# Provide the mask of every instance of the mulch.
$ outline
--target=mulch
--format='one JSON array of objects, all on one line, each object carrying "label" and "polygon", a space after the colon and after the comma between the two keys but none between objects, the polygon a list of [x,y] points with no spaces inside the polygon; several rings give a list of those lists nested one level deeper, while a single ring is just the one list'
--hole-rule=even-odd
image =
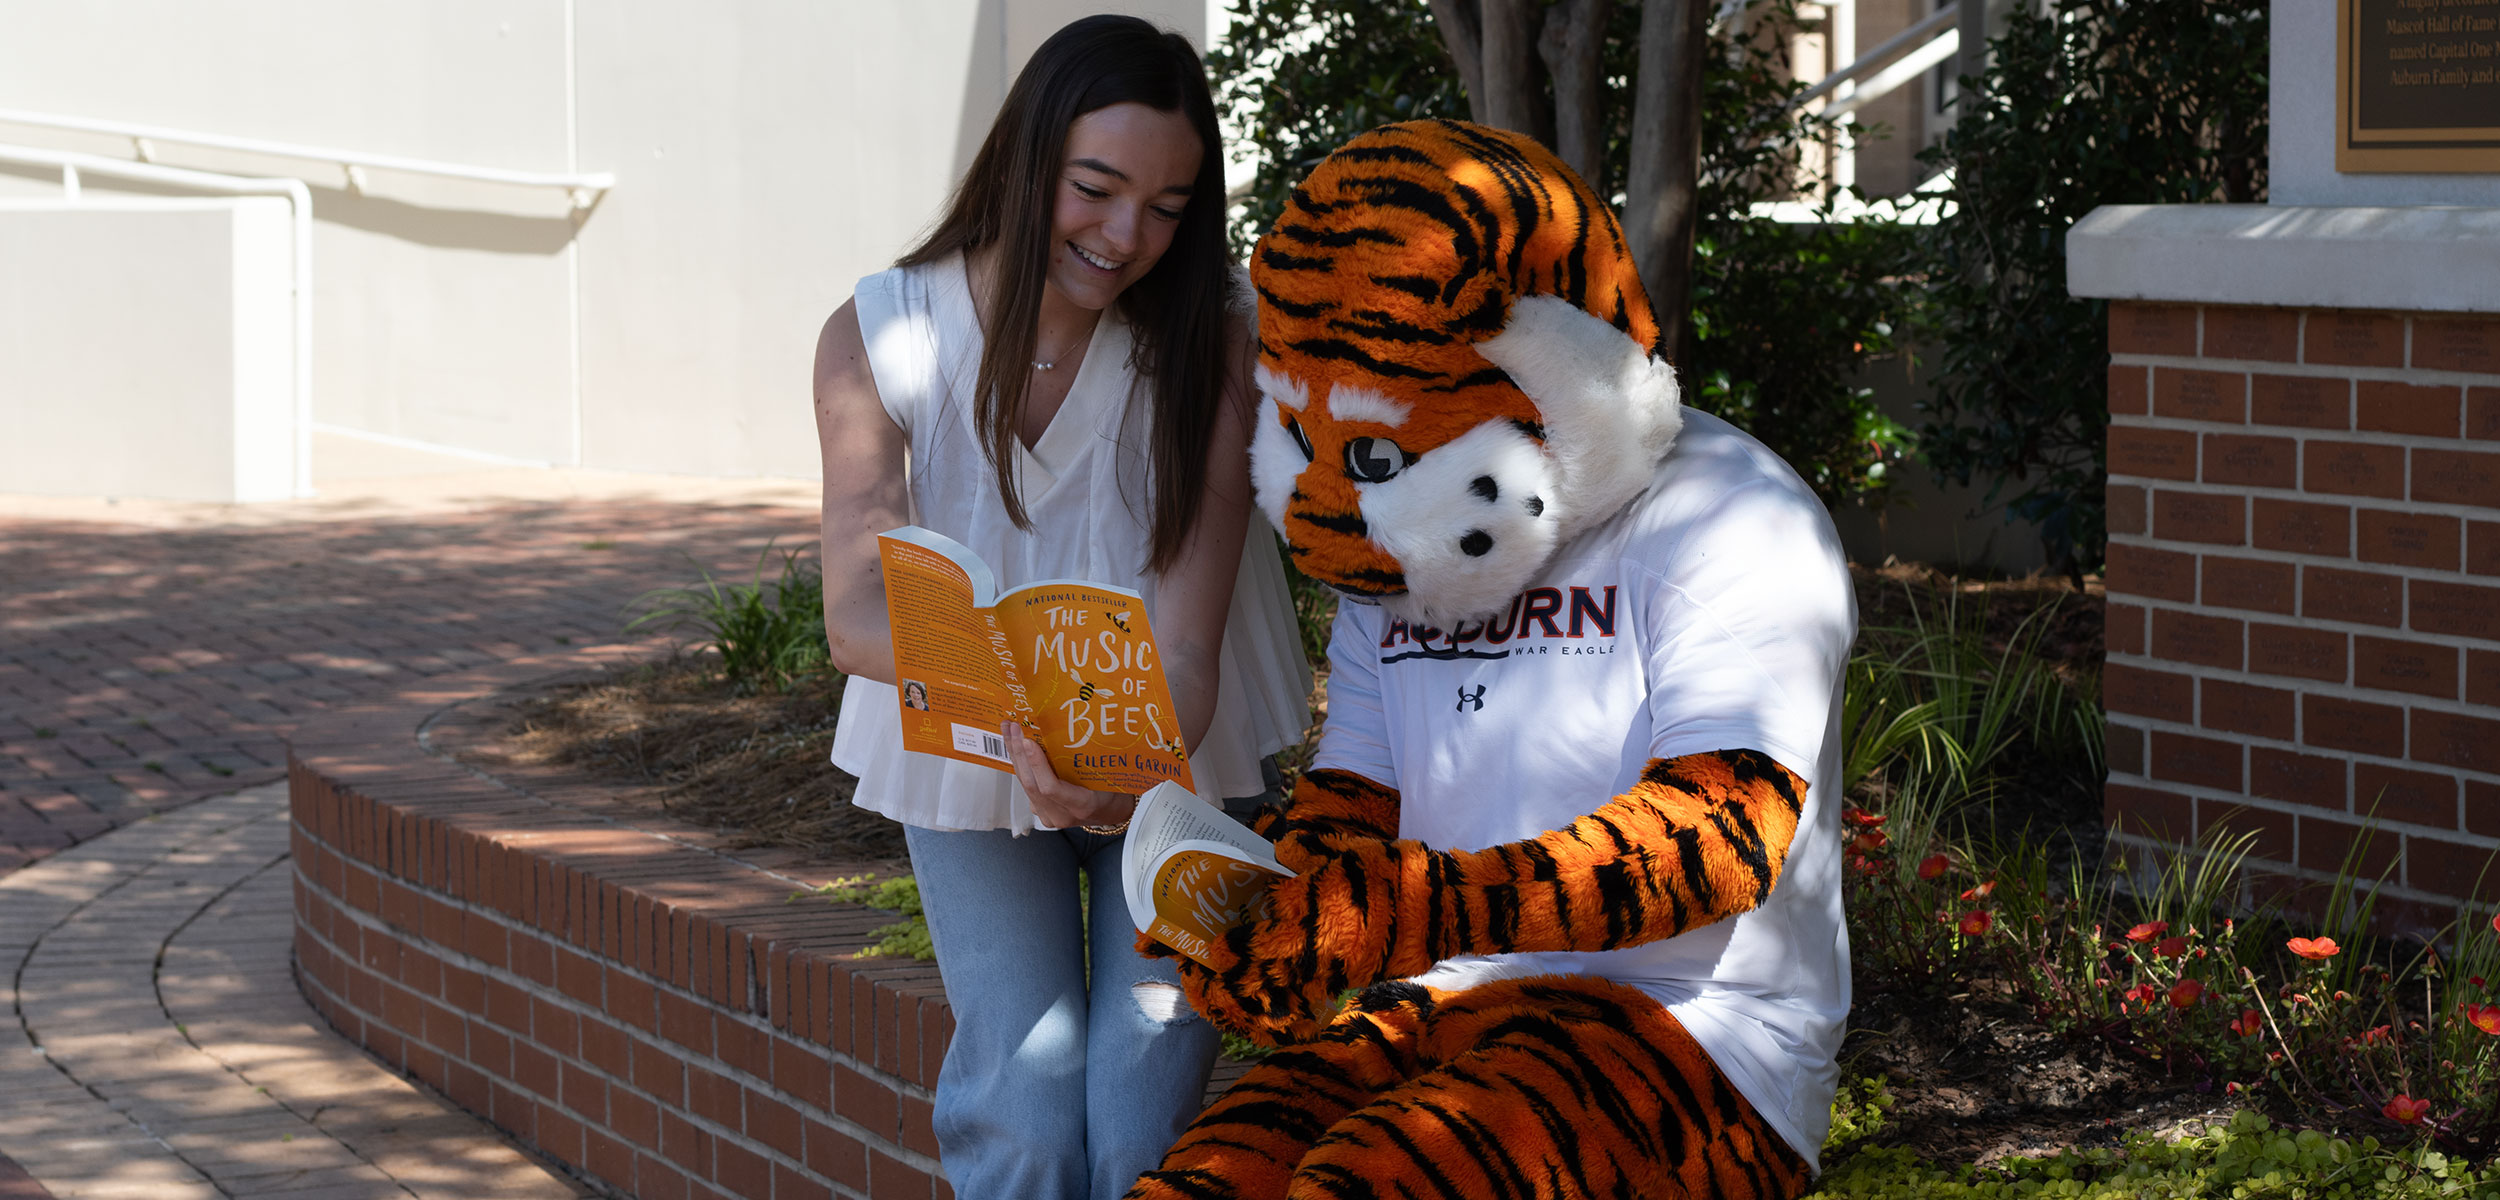
[{"label": "mulch", "polygon": [[602,671],[589,678],[534,687],[498,700],[510,719],[497,753],[509,762],[568,765],[649,794],[670,816],[733,835],[732,847],[783,846],[837,862],[896,858],[905,854],[900,824],[849,803],[856,780],[828,762],[843,681],[834,675],[803,677],[784,692],[748,692],[729,684],[709,655],[681,655]]}]

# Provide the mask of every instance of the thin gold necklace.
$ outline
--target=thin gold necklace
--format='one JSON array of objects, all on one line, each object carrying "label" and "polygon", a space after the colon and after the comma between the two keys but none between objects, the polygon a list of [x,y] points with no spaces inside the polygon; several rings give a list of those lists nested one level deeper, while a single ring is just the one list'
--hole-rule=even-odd
[{"label": "thin gold necklace", "polygon": [[1038,371],[1046,372],[1053,371],[1069,354],[1078,352],[1081,348],[1089,344],[1094,329],[1090,327],[1069,342],[1060,352],[1045,359],[1032,360],[1031,366]]},{"label": "thin gold necklace", "polygon": [[1080,338],[1072,342],[1059,353],[1046,360],[1034,360],[1031,364],[1033,368],[1039,371],[1047,372],[1055,370],[1059,360],[1075,349],[1084,339]]}]

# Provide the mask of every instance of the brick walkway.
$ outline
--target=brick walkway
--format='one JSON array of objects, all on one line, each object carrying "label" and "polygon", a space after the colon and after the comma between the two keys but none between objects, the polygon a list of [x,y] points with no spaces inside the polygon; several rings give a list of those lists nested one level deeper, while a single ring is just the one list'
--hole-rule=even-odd
[{"label": "brick walkway", "polygon": [[620,636],[622,607],[646,589],[691,581],[692,557],[719,572],[750,573],[766,541],[812,548],[814,513],[760,504],[684,503],[647,495],[599,499],[486,503],[454,511],[367,515],[323,505],[273,513],[240,510],[250,524],[189,523],[174,528],[0,515],[0,874],[149,814],[282,776],[284,735],[320,709],[420,677]]},{"label": "brick walkway", "polygon": [[0,1055],[0,1149],[14,1155],[61,1200],[219,1200],[226,1197],[284,1196],[291,1200],[567,1200],[591,1194],[586,1186],[533,1160],[481,1121],[411,1084],[332,1033],[307,1005],[290,972],[292,882],[285,785],[275,784],[214,799],[57,855],[0,882],[0,988],[35,1053]]},{"label": "brick walkway", "polygon": [[[203,799],[282,779],[285,735],[320,710],[420,678],[514,657],[621,639],[625,605],[649,589],[691,582],[697,565],[744,577],[768,543],[812,548],[816,520],[809,487],[523,471],[325,486],[332,499],[245,508],[0,498],[0,878],[106,832]],[[0,1200],[46,1200],[45,1186],[0,1154]],[[258,922],[284,931],[283,904]],[[239,1168],[220,1161],[204,1172],[214,1179]]]}]

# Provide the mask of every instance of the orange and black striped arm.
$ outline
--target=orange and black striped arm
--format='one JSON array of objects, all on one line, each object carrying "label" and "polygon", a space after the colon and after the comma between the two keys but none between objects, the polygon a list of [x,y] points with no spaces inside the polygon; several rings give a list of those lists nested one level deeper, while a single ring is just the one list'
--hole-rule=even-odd
[{"label": "orange and black striped arm", "polygon": [[1315,849],[1330,837],[1393,839],[1399,829],[1400,793],[1355,773],[1336,769],[1319,769],[1302,775],[1287,805],[1262,809],[1253,819],[1253,828],[1271,840]]},{"label": "orange and black striped arm", "polygon": [[1181,964],[1185,985],[1202,1014],[1268,1042],[1308,1035],[1345,990],[1422,973],[1443,959],[1464,954],[1605,950],[1660,940],[1757,907],[1776,884],[1800,820],[1806,783],[1760,751],[1736,748],[1653,761],[1635,788],[1561,830],[1479,851],[1435,851],[1416,841],[1337,836],[1279,846],[1280,860],[1302,873],[1270,888],[1266,918],[1235,927],[1215,952],[1215,967]]}]

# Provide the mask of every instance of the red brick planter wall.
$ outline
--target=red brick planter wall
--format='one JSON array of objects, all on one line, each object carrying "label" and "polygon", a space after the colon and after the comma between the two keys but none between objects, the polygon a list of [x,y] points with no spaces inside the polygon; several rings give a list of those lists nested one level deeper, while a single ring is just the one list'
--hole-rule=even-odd
[{"label": "red brick planter wall", "polygon": [[2110,765],[2106,813],[2124,836],[2187,840],[2223,821],[2259,835],[2255,857],[2281,872],[2313,880],[2332,875],[2374,808],[2379,828],[2363,866],[2372,875],[2389,866],[2392,927],[2420,931],[2450,919],[2458,900],[2500,897],[2500,863],[2475,884],[2500,842],[2500,317],[2126,303],[2110,305],[2108,708]]},{"label": "red brick planter wall", "polygon": [[935,1200],[952,1196],[936,1169],[929,1096],[952,1023],[932,964],[850,957],[891,914],[790,902],[792,855],[721,853],[697,830],[620,809],[588,781],[541,777],[516,786],[436,756],[419,743],[420,727],[460,699],[549,672],[552,663],[523,661],[324,718],[297,734],[290,759],[299,976],[312,1003],[346,1036],[606,1188],[650,1200],[689,1198]]}]

